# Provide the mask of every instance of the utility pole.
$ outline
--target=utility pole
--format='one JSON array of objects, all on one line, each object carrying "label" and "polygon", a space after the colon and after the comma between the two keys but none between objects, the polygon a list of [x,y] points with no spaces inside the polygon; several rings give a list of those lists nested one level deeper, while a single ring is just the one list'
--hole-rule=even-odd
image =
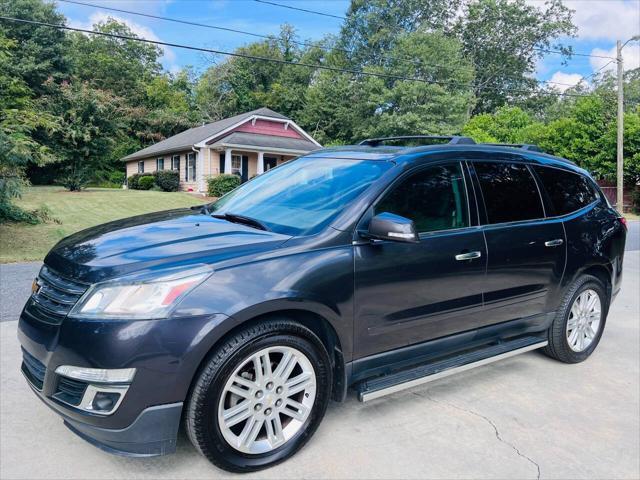
[{"label": "utility pole", "polygon": [[640,35],[636,35],[623,43],[618,39],[616,46],[617,54],[616,58],[617,64],[617,153],[617,186],[616,205],[619,212],[623,214],[624,176],[623,142],[624,116],[623,71],[623,63],[622,50],[628,42],[636,41],[640,41]]},{"label": "utility pole", "polygon": [[624,114],[623,81],[623,70],[622,43],[619,39],[617,42],[617,127],[617,191],[616,201],[618,210],[622,215],[623,211],[623,204],[624,188],[623,183],[624,179],[623,172],[623,130]]}]

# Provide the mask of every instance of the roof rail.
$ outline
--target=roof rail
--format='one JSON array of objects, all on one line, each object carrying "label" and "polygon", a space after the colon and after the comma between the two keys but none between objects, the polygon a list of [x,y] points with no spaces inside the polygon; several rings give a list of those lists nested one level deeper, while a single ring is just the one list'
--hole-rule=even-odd
[{"label": "roof rail", "polygon": [[398,136],[374,138],[367,139],[360,142],[359,145],[375,147],[390,141],[415,140],[423,140],[427,141],[432,140],[447,140],[446,144],[452,145],[461,144],[475,144],[474,140],[468,137],[462,136],[443,136],[421,135],[413,135],[409,136]]},{"label": "roof rail", "polygon": [[544,153],[542,149],[539,147],[535,145],[529,144],[517,144],[497,143],[483,143],[483,145],[500,146],[506,147],[517,148],[529,151]]}]

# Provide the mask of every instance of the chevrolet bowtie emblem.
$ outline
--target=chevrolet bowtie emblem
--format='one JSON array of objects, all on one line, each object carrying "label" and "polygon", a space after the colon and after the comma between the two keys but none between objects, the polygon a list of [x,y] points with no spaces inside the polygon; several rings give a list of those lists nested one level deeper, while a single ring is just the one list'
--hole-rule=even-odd
[{"label": "chevrolet bowtie emblem", "polygon": [[40,286],[37,280],[38,279],[34,279],[31,286],[32,294],[35,295],[37,294],[40,288]]}]

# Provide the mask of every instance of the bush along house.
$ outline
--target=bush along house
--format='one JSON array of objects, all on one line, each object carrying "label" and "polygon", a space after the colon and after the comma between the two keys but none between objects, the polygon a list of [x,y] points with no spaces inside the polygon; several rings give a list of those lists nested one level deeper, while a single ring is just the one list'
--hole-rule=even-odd
[{"label": "bush along house", "polygon": [[162,170],[178,170],[181,190],[206,193],[208,179],[223,174],[235,174],[245,181],[297,156],[303,155],[322,146],[291,119],[268,108],[262,108],[190,129],[122,158],[126,165],[127,179],[135,174],[152,173]]}]

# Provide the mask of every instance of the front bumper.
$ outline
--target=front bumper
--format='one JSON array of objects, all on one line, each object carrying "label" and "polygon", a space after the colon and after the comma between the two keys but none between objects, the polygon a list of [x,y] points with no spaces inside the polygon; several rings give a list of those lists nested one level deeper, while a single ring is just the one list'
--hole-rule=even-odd
[{"label": "front bumper", "polygon": [[46,398],[29,382],[30,387],[45,404],[62,416],[64,424],[73,432],[88,442],[104,451],[113,454],[131,457],[143,457],[165,455],[175,452],[177,433],[179,428],[183,403],[179,402],[171,404],[154,406],[144,409],[132,424],[122,429],[112,429],[100,427],[76,420],[53,406],[52,402]]},{"label": "front bumper", "polygon": [[[35,316],[22,311],[18,327],[18,338],[24,351],[24,361],[35,362],[40,368],[38,382],[22,368],[28,383],[39,398],[63,418],[65,425],[81,437],[108,452],[133,456],[146,456],[167,454],[174,451],[183,403],[187,395],[191,381],[200,363],[216,339],[217,326],[229,318],[223,315],[199,315],[161,320],[115,321],[100,321],[65,318],[58,326],[44,323]],[[61,365],[105,369],[136,368],[136,373],[118,408],[111,414],[105,415],[84,411],[61,400],[62,377],[54,371]]]}]

